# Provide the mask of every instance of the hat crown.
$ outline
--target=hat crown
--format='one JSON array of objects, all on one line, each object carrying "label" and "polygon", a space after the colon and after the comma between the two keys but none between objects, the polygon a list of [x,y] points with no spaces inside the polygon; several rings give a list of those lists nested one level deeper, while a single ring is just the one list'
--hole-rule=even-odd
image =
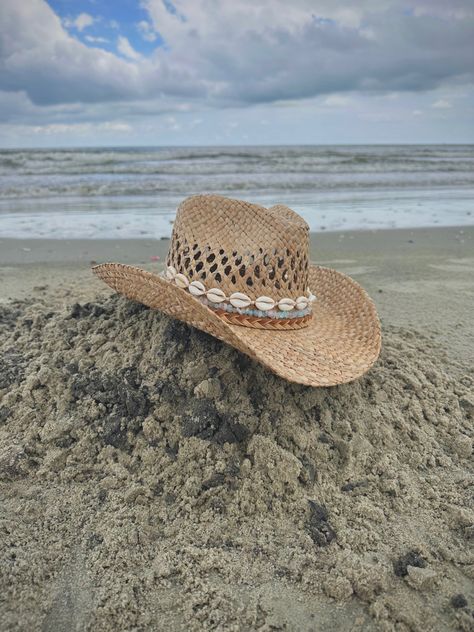
[{"label": "hat crown", "polygon": [[186,199],[178,208],[166,264],[172,266],[191,281],[200,281],[209,289],[213,287],[219,288],[227,295],[237,292],[244,293],[252,299],[266,295],[275,299],[296,298],[306,293],[308,286],[308,275],[309,227],[301,217],[286,206],[278,205],[268,209],[258,205],[217,195],[196,195]]}]

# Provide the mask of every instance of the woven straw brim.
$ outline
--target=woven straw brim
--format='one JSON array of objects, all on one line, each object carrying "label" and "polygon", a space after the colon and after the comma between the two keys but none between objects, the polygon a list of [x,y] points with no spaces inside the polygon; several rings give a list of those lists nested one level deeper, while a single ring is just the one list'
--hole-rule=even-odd
[{"label": "woven straw brim", "polygon": [[349,382],[363,375],[377,359],[381,349],[381,333],[379,321],[374,304],[362,287],[349,277],[332,269],[311,265],[309,275],[309,286],[318,299],[313,305],[313,318],[309,326],[298,330],[274,331],[250,328],[225,322],[210,308],[200,302],[187,291],[179,288],[162,277],[136,267],[118,263],[105,263],[92,267],[93,272],[109,286],[128,298],[142,303],[187,323],[220,339],[256,360],[278,375],[290,381],[312,386],[330,386]]}]

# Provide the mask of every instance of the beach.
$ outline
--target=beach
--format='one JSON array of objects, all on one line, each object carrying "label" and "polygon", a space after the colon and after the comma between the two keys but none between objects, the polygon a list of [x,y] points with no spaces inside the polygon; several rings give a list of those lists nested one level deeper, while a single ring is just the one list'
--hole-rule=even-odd
[{"label": "beach", "polygon": [[161,272],[169,244],[169,239],[0,239],[0,487],[3,509],[1,621],[7,630],[317,630],[372,630],[395,631],[472,630],[474,606],[473,512],[471,503],[474,400],[474,226],[319,232],[311,238],[311,261],[343,271],[363,285],[375,302],[383,325],[383,355],[367,375],[352,383],[331,388],[310,388],[285,382],[238,352],[204,334],[114,294],[91,274],[90,265],[113,260]]},{"label": "beach", "polygon": [[0,0],[0,632],[474,632],[474,71],[474,0],[373,2],[136,0]]}]

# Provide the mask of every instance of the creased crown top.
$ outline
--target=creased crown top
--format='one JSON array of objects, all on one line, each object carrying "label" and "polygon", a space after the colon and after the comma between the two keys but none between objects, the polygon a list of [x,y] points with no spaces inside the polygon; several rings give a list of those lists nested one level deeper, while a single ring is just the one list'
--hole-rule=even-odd
[{"label": "creased crown top", "polygon": [[286,297],[295,298],[305,293],[308,287],[308,274],[309,226],[299,215],[284,205],[277,205],[268,209],[258,205],[217,195],[197,195],[188,198],[178,207],[166,264],[190,279],[202,281],[205,285],[219,287],[227,294],[242,292],[252,298],[268,295],[276,299]]}]

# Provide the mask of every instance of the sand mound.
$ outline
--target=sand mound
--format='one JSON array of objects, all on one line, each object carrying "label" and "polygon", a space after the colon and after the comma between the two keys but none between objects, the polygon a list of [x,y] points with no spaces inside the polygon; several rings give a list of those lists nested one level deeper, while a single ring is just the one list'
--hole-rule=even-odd
[{"label": "sand mound", "polygon": [[467,508],[474,405],[472,374],[455,379],[441,351],[421,335],[405,330],[386,329],[382,359],[371,373],[354,384],[318,390],[286,383],[219,341],[130,301],[115,296],[51,312],[46,301],[31,300],[0,307],[0,474],[3,509],[1,545],[4,601],[1,616],[8,629],[51,630],[284,630],[409,630],[472,629],[473,567],[468,555],[473,519]]}]

